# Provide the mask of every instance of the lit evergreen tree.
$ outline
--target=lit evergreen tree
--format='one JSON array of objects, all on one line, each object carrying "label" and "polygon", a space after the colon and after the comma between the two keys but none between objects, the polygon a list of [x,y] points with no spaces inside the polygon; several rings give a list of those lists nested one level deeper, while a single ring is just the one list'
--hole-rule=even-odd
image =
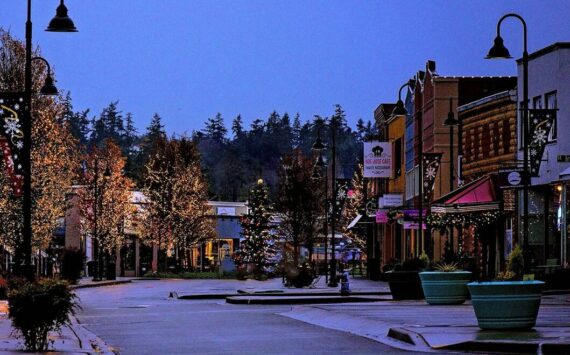
[{"label": "lit evergreen tree", "polygon": [[261,278],[265,272],[265,268],[271,264],[271,260],[275,253],[274,241],[270,231],[270,218],[272,211],[272,207],[269,200],[268,190],[262,179],[259,179],[254,187],[250,190],[250,197],[247,203],[248,209],[248,213],[241,218],[242,235],[245,237],[241,245],[241,253],[244,262],[252,265],[254,274],[256,278]]}]

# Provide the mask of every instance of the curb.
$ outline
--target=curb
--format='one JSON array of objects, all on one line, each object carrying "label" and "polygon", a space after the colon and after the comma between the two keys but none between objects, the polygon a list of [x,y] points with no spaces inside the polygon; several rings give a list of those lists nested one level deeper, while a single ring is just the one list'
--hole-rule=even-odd
[{"label": "curb", "polygon": [[82,351],[85,351],[91,354],[116,355],[116,354],[110,346],[103,341],[103,340],[80,324],[78,320],[72,316],[71,325],[67,327],[74,333],[78,341]]},{"label": "curb", "polygon": [[552,341],[536,341],[538,342],[503,340],[471,340],[445,346],[431,346],[420,333],[400,327],[389,328],[388,337],[414,346],[418,346],[422,348],[428,347],[434,350],[444,350],[487,353],[505,353],[528,354],[566,354],[570,353],[570,343],[564,343]]},{"label": "curb", "polygon": [[114,281],[106,281],[95,283],[84,284],[72,285],[69,287],[72,289],[91,288],[96,287],[110,286],[122,284],[130,283],[133,281],[131,280],[118,280]]},{"label": "curb", "polygon": [[324,304],[347,303],[354,303],[390,301],[392,299],[383,299],[366,297],[350,296],[339,296],[321,297],[317,296],[313,297],[305,296],[278,297],[256,296],[251,297],[243,296],[239,296],[235,297],[226,297],[226,303],[233,304],[242,304],[273,305],[284,304],[282,305],[303,304]]}]

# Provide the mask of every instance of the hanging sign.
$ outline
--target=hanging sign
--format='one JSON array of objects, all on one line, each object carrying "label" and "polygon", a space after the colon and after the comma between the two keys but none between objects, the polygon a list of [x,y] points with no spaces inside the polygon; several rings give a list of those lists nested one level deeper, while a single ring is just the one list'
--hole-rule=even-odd
[{"label": "hanging sign", "polygon": [[388,211],[386,210],[377,210],[376,213],[376,223],[388,223]]},{"label": "hanging sign", "polygon": [[423,153],[423,170],[422,174],[423,178],[423,192],[424,202],[428,202],[431,200],[431,196],[434,186],[434,184],[440,164],[442,153]]},{"label": "hanging sign", "polygon": [[384,194],[383,196],[379,198],[379,206],[380,208],[389,207],[399,207],[403,205],[403,194]]},{"label": "hanging sign", "polygon": [[524,185],[524,168],[513,168],[511,169],[505,169],[499,170],[498,176],[499,178],[499,184],[500,188],[515,188],[520,187]]},{"label": "hanging sign", "polygon": [[[417,222],[408,221],[404,221],[403,225],[404,229],[411,229],[415,230],[419,229],[419,223]],[[422,229],[426,230],[426,224],[424,223],[422,223]]]},{"label": "hanging sign", "polygon": [[545,147],[548,141],[548,137],[554,121],[556,117],[556,109],[530,109],[529,111],[529,144],[528,144],[530,164],[530,172],[531,176],[538,176]]},{"label": "hanging sign", "polygon": [[0,147],[8,175],[11,179],[13,192],[15,196],[21,196],[23,180],[23,167],[22,163],[23,153],[23,141],[24,135],[22,129],[22,121],[24,109],[24,98],[22,93],[0,93]]},{"label": "hanging sign", "polygon": [[363,173],[363,177],[368,178],[390,178],[392,170],[392,153],[391,144],[387,142],[372,141],[374,142],[364,142],[364,151],[363,155],[364,159]]}]

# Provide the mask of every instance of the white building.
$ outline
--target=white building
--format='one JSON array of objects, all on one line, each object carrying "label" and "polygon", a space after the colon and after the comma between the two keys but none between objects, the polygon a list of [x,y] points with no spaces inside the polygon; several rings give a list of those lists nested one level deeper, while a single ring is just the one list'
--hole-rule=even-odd
[{"label": "white building", "polygon": [[[529,246],[532,253],[533,267],[564,265],[568,262],[569,246],[568,239],[570,235],[567,221],[570,216],[570,137],[568,133],[570,129],[570,42],[558,42],[535,52],[529,55],[529,109],[558,109],[556,122],[552,127],[541,163],[538,177],[532,177],[529,195]],[[518,59],[518,95],[520,101],[523,97],[523,72],[522,61]],[[519,111],[518,130],[519,161],[523,160],[521,133],[522,131],[521,116]],[[523,211],[521,192],[519,202],[519,211]],[[522,227],[522,218],[520,218],[520,227]]]}]

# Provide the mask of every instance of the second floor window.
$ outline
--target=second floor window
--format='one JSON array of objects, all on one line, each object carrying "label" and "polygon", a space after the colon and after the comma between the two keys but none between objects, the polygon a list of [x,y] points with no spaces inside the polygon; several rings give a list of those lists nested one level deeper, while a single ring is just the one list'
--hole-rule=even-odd
[{"label": "second floor window", "polygon": [[[545,108],[548,109],[557,109],[557,98],[556,91],[552,91],[554,92],[547,93],[545,96]],[[557,122],[555,117],[551,130],[549,140],[556,140],[557,138]]]}]

